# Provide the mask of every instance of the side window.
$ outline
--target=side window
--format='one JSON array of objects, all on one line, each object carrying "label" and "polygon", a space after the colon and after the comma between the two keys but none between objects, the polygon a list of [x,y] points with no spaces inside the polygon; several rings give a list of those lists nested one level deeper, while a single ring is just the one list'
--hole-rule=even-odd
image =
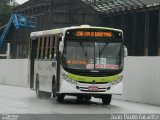
[{"label": "side window", "polygon": [[57,36],[53,36],[53,43],[51,47],[51,58],[54,59],[55,55],[56,53],[57,55],[57,50],[59,38],[58,40],[59,37]]},{"label": "side window", "polygon": [[50,37],[49,36],[46,36],[38,38],[37,48],[37,52],[36,57],[38,59],[49,59],[49,51],[50,41]]},{"label": "side window", "polygon": [[54,36],[53,39],[53,43],[51,47],[51,58],[53,59],[54,58],[55,48],[56,36]]},{"label": "side window", "polygon": [[50,36],[50,40],[49,51],[49,58],[52,59],[54,58],[55,47],[55,43],[56,39],[55,41],[55,36]]},{"label": "side window", "polygon": [[51,37],[49,35],[48,39],[48,43],[47,50],[47,57],[49,60],[50,57],[50,53],[49,55],[50,49],[50,45]]},{"label": "side window", "polygon": [[39,59],[40,59],[41,51],[41,44],[42,38],[39,37],[38,39],[37,46],[37,51],[36,58]]},{"label": "side window", "polygon": [[38,48],[37,44],[38,46],[38,39],[36,39],[35,42],[35,47],[34,45],[35,49],[35,53],[34,58],[36,58],[36,54],[38,49],[37,46]]},{"label": "side window", "polygon": [[49,36],[46,36],[45,41],[45,46],[44,59],[49,59],[48,51],[49,49],[48,50],[49,44]]},{"label": "side window", "polygon": [[31,45],[30,49],[31,49],[32,58],[35,59],[36,57],[37,49],[37,45],[38,39],[34,39],[32,40],[31,38]]},{"label": "side window", "polygon": [[54,42],[54,37],[52,35],[50,38],[49,51],[49,58],[52,59],[52,50]]},{"label": "side window", "polygon": [[42,38],[41,42],[42,40],[41,45],[41,50],[40,53],[41,51],[40,59],[43,59],[44,49],[44,47],[45,41],[43,36]]},{"label": "side window", "polygon": [[42,59],[46,59],[45,52],[46,54],[46,41],[47,43],[46,38],[48,37],[44,37],[44,41],[43,48],[43,54]]},{"label": "side window", "polygon": [[57,52],[58,42],[61,38],[58,36],[43,36],[45,37],[40,37],[36,39],[36,43],[35,58],[38,59],[54,59],[56,52]]}]

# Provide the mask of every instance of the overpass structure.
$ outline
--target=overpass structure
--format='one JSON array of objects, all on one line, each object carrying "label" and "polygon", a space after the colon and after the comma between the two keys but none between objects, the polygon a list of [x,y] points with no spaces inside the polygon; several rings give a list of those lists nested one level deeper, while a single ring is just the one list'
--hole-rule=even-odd
[{"label": "overpass structure", "polygon": [[150,7],[160,5],[160,0],[153,0],[155,1],[151,0],[82,0],[82,1],[91,6],[98,11],[103,13],[106,14],[110,14],[122,12],[126,12],[130,11],[132,12],[136,10],[142,9],[146,9]]}]

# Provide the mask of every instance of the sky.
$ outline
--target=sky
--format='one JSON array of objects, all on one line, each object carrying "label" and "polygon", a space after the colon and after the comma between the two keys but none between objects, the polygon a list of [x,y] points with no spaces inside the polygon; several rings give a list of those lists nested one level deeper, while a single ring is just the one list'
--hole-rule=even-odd
[{"label": "sky", "polygon": [[22,4],[27,1],[29,0],[16,0],[17,3]]}]

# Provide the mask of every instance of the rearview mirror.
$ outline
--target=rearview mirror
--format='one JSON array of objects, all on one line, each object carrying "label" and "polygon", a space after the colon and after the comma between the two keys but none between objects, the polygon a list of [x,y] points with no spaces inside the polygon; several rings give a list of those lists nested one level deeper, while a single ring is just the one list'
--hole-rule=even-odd
[{"label": "rearview mirror", "polygon": [[62,54],[64,46],[64,42],[60,41],[59,46],[59,50]]},{"label": "rearview mirror", "polygon": [[126,47],[125,46],[123,47],[124,53],[124,57],[127,57],[128,55],[128,51]]}]

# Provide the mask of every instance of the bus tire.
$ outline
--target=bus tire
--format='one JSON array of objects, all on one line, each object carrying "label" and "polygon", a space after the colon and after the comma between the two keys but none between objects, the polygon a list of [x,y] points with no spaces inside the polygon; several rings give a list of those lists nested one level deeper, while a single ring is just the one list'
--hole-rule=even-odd
[{"label": "bus tire", "polygon": [[47,92],[40,91],[39,88],[39,78],[37,74],[36,79],[36,94],[38,98],[43,98],[41,97],[50,98],[51,97],[51,93]]},{"label": "bus tire", "polygon": [[57,102],[62,103],[64,100],[65,95],[61,94],[58,94],[57,97]]},{"label": "bus tire", "polygon": [[83,100],[83,96],[77,96],[77,102],[82,102]]},{"label": "bus tire", "polygon": [[83,98],[87,101],[90,101],[91,100],[91,96],[87,96]]},{"label": "bus tire", "polygon": [[36,79],[36,94],[38,98],[42,98],[43,96],[42,92],[39,90],[39,78],[37,74]]},{"label": "bus tire", "polygon": [[112,99],[112,95],[111,94],[107,94],[107,95],[102,96],[102,101],[103,105],[110,105],[111,99]]},{"label": "bus tire", "polygon": [[52,89],[53,97],[56,97],[56,87],[55,76],[53,76],[52,83]]}]

